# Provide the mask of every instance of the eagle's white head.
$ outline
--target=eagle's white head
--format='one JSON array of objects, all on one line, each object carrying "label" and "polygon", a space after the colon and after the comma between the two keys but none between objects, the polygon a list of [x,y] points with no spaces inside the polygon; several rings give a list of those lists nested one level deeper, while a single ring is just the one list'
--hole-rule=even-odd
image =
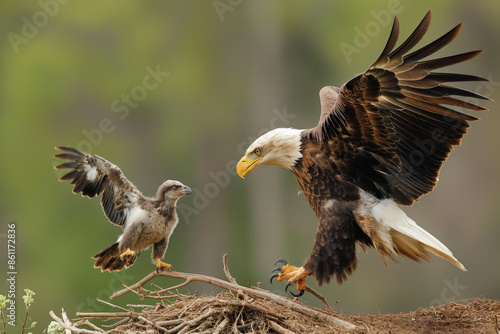
[{"label": "eagle's white head", "polygon": [[290,169],[295,165],[296,161],[302,157],[301,148],[301,136],[302,130],[289,128],[277,128],[266,133],[254,141],[248,148],[246,152],[237,165],[237,172],[239,176],[243,178],[247,174],[254,168],[267,165],[274,165]]}]

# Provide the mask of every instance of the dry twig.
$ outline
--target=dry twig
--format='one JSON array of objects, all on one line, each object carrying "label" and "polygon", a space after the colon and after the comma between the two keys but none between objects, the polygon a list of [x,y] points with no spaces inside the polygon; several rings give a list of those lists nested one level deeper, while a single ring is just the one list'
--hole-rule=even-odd
[{"label": "dry twig", "polygon": [[227,261],[228,255],[226,252],[223,256],[223,264],[224,272],[226,276],[226,277],[229,281],[230,282],[234,284],[237,284],[236,279],[231,276],[233,275],[230,274]]},{"label": "dry twig", "polygon": [[52,310],[49,312],[50,316],[64,328],[66,333],[69,334],[73,333],[82,334],[91,334],[110,333],[102,330],[98,331],[93,331],[85,329],[78,328],[71,323],[67,317],[66,313],[63,308],[62,311],[62,319],[56,316],[54,312]]},{"label": "dry twig", "polygon": [[295,334],[294,332],[282,327],[282,326],[275,322],[271,320],[269,323],[271,328],[272,329],[278,333],[283,334]]},{"label": "dry twig", "polygon": [[105,304],[114,308],[116,308],[126,312],[130,310],[128,310],[122,307],[111,303],[100,299],[98,298],[95,300],[101,303]]},{"label": "dry twig", "polygon": [[308,286],[306,286],[305,290],[313,295],[320,300],[320,301],[325,307],[327,309],[332,311],[332,309],[329,305],[326,299],[326,298],[321,295],[316,291]]}]

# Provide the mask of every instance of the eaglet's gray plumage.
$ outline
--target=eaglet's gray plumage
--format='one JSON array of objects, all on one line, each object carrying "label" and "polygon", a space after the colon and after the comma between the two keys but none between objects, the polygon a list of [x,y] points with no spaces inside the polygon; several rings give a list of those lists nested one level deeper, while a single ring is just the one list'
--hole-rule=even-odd
[{"label": "eaglet's gray plumage", "polygon": [[102,270],[117,271],[131,266],[141,250],[153,245],[152,257],[157,267],[157,271],[165,269],[171,270],[171,265],[161,261],[165,254],[169,239],[178,222],[178,218],[175,208],[178,199],[184,195],[191,194],[191,189],[178,181],[169,180],[160,185],[155,197],[146,197],[125,177],[120,168],[99,156],[87,153],[68,147],[55,147],[65,152],[54,156],[57,158],[66,159],[70,161],[54,167],[58,169],[72,169],[59,180],[71,180],[74,186],[73,193],[80,193],[84,196],[91,198],[102,193],[101,202],[104,213],[110,222],[121,227],[123,232],[118,241],[101,251],[93,257],[96,261],[94,267]]}]

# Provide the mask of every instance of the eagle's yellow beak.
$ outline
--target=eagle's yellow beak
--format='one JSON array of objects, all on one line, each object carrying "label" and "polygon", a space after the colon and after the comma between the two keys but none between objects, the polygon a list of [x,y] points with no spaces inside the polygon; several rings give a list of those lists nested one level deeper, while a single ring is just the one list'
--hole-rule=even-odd
[{"label": "eagle's yellow beak", "polygon": [[247,174],[253,169],[255,168],[257,163],[262,160],[262,157],[257,158],[249,162],[246,157],[247,156],[243,156],[238,163],[236,169],[238,174],[242,179]]}]

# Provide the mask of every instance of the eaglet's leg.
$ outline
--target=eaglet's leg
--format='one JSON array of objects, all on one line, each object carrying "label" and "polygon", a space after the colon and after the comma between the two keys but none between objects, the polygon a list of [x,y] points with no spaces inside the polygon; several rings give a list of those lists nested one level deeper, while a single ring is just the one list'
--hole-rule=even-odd
[{"label": "eaglet's leg", "polygon": [[135,261],[138,255],[135,250],[137,245],[137,243],[142,234],[142,225],[137,223],[129,226],[125,229],[123,235],[119,238],[120,259],[124,261],[126,268],[130,267]]},{"label": "eaglet's leg", "polygon": [[156,270],[158,274],[161,270],[167,269],[165,270],[170,271],[171,271],[173,267],[169,264],[162,262],[161,260],[164,256],[167,248],[168,242],[166,238],[163,238],[162,240],[154,244],[153,248],[152,257],[156,264]]}]

